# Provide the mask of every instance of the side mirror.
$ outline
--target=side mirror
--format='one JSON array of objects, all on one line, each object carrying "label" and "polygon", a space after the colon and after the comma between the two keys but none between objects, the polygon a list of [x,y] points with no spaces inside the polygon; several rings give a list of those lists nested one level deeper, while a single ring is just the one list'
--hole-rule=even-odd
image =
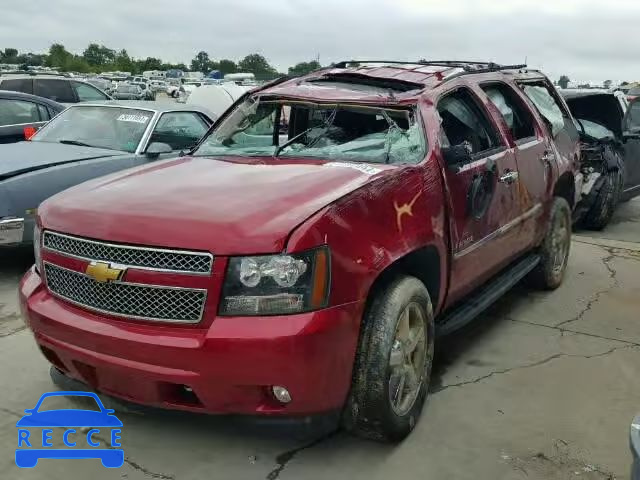
[{"label": "side mirror", "polygon": [[461,144],[441,148],[442,154],[447,166],[454,170],[459,170],[463,166],[472,162],[472,155],[471,157],[472,150],[470,145],[466,142]]},{"label": "side mirror", "polygon": [[160,154],[171,153],[173,150],[171,146],[165,143],[157,142],[152,142],[145,151],[145,155],[150,158],[157,158]]}]

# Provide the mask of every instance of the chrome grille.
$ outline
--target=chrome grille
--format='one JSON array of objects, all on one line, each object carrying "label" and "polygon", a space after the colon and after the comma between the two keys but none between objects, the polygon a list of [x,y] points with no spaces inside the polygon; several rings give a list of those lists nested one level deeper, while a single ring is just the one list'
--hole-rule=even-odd
[{"label": "chrome grille", "polygon": [[99,283],[86,275],[47,263],[44,266],[47,286],[53,294],[80,306],[103,313],[130,318],[158,321],[195,323],[201,320],[206,299],[206,290],[146,285],[116,282],[106,283]]},{"label": "chrome grille", "polygon": [[43,234],[43,247],[51,251],[88,260],[100,260],[133,267],[163,271],[171,271],[183,273],[206,274],[210,273],[213,259],[212,255],[208,253],[183,251],[113,244],[85,239],[47,231]]}]

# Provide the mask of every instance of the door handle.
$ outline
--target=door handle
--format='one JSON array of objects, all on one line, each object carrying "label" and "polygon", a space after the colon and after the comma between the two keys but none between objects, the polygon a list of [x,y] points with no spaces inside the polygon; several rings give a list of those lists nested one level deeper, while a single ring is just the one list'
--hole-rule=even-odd
[{"label": "door handle", "polygon": [[540,161],[546,164],[550,164],[552,162],[556,160],[555,154],[549,151],[545,151],[543,155],[540,159]]},{"label": "door handle", "polygon": [[502,175],[499,179],[499,182],[507,184],[511,184],[515,183],[518,179],[520,174],[516,171],[508,171]]}]

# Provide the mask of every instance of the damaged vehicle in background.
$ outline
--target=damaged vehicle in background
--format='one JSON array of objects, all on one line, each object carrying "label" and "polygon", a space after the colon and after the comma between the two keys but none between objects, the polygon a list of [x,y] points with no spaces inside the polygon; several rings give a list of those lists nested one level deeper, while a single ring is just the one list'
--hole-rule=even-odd
[{"label": "damaged vehicle in background", "polygon": [[119,100],[145,100],[146,96],[145,92],[137,85],[126,83],[119,83],[112,95],[114,99]]},{"label": "damaged vehicle in background", "polygon": [[156,99],[156,95],[155,93],[146,82],[131,82],[130,85],[133,85],[139,87],[142,91],[144,95],[143,94],[143,99],[146,100],[152,101]]},{"label": "damaged vehicle in background", "polygon": [[619,202],[628,200],[640,194],[640,99],[633,100],[627,107],[627,101],[613,93],[585,90],[562,90],[561,92],[573,115],[580,135],[582,158],[578,185],[582,185],[581,192],[581,199],[574,212],[574,220],[589,229],[601,230],[609,223]]},{"label": "damaged vehicle in background", "polygon": [[163,159],[174,157],[194,146],[207,131],[216,116],[197,106],[181,107],[175,104],[153,109],[114,102],[109,104],[77,104],[70,107],[52,120],[26,142],[0,145],[0,248],[8,246],[12,247],[31,243],[37,208],[43,200],[73,185],[117,171]]},{"label": "damaged vehicle in background", "polygon": [[[571,244],[571,216],[575,185],[573,159],[579,152],[578,136],[566,106],[544,74],[518,66],[462,62],[380,62],[348,61],[293,79],[283,79],[248,92],[223,114],[203,141],[188,156],[126,171],[79,185],[44,202],[39,211],[35,245],[36,265],[23,277],[19,293],[21,310],[58,383],[73,380],[132,402],[187,411],[297,417],[330,415],[351,432],[376,440],[399,441],[414,429],[428,393],[436,339],[463,328],[525,276],[539,289],[557,289],[563,281]],[[530,98],[556,108],[574,134],[558,130],[553,140]],[[507,120],[493,102],[508,106],[512,116]]]}]

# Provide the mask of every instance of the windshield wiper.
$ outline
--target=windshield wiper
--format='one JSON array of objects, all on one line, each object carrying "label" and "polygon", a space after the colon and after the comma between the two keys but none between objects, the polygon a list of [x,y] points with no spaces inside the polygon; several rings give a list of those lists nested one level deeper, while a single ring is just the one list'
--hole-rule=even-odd
[{"label": "windshield wiper", "polygon": [[94,146],[80,141],[74,140],[68,140],[62,139],[64,140],[59,140],[58,143],[70,145],[82,146],[89,147],[94,147]]}]

